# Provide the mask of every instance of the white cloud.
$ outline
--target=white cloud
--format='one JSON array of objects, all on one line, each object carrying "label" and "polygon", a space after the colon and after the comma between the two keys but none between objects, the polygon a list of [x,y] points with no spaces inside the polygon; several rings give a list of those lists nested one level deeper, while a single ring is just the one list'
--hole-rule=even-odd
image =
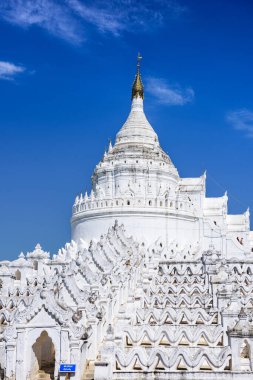
[{"label": "white cloud", "polygon": [[2,0],[0,3],[0,17],[6,21],[12,24],[27,28],[35,25],[47,30],[51,34],[73,43],[79,43],[83,40],[82,31],[78,21],[71,14],[70,9],[64,4],[64,0],[60,4],[53,0]]},{"label": "white cloud", "polygon": [[232,125],[234,129],[239,130],[245,132],[247,137],[253,138],[253,112],[245,108],[234,111],[229,112],[226,117],[227,122],[228,122]]},{"label": "white cloud", "polygon": [[0,80],[13,80],[16,75],[25,71],[25,68],[21,66],[16,65],[12,63],[3,61],[0,61]]},{"label": "white cloud", "polygon": [[79,44],[84,40],[88,25],[92,26],[98,31],[104,33],[109,33],[115,36],[119,36],[124,31],[136,33],[149,30],[163,25],[168,18],[176,18],[184,12],[185,8],[179,5],[176,0],[144,0],[140,1],[132,0],[87,0],[83,1],[79,0],[0,0],[0,18],[12,24],[27,28],[35,25],[44,29],[53,35],[64,39],[75,44]]},{"label": "white cloud", "polygon": [[170,16],[176,17],[186,10],[175,1],[165,0],[144,0],[140,1],[132,0],[100,0],[92,1],[90,6],[88,1],[84,2],[77,0],[67,0],[68,5],[84,20],[88,23],[93,24],[100,32],[109,32],[117,36],[124,30],[135,32],[152,28],[156,26],[161,26],[166,18]]},{"label": "white cloud", "polygon": [[193,101],[195,95],[193,89],[189,87],[184,89],[180,85],[175,86],[169,85],[164,79],[152,77],[148,77],[146,84],[146,90],[156,98],[159,103],[172,106],[175,105],[183,105],[189,103]]},{"label": "white cloud", "polygon": [[84,4],[77,0],[67,0],[68,4],[71,8],[81,19],[90,24],[96,27],[99,31],[104,32],[109,32],[116,36],[120,34],[118,33],[125,28],[124,21],[122,18],[122,14],[118,13],[118,14],[113,12],[108,8],[98,8],[95,6],[88,6]]}]

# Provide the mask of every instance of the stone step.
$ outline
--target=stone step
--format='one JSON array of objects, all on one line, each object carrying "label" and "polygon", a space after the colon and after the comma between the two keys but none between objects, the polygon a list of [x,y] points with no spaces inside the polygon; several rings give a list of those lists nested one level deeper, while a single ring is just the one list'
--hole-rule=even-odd
[{"label": "stone step", "polygon": [[52,376],[51,376],[53,373],[52,374],[44,371],[45,370],[39,370],[36,376],[35,375],[35,380],[51,380]]},{"label": "stone step", "polygon": [[37,374],[35,378],[35,380],[51,380],[51,378],[50,374]]},{"label": "stone step", "polygon": [[94,378],[94,361],[89,361],[86,367],[85,372],[83,378],[83,380],[93,380]]}]

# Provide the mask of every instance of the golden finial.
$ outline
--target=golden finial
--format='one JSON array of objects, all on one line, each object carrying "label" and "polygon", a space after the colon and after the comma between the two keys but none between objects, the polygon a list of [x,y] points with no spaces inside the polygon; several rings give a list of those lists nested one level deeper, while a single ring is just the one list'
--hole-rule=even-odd
[{"label": "golden finial", "polygon": [[139,97],[138,96],[144,99],[144,87],[141,79],[140,68],[140,62],[142,58],[140,53],[138,53],[137,60],[137,70],[132,88],[132,99],[135,98]]},{"label": "golden finial", "polygon": [[140,69],[140,62],[142,58],[141,54],[139,53],[141,52],[138,52],[137,61],[137,71],[141,70]]}]

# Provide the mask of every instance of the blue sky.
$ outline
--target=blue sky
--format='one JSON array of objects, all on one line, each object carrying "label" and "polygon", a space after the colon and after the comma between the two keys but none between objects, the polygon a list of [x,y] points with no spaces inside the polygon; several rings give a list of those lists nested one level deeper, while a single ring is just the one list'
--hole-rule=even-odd
[{"label": "blue sky", "polygon": [[230,213],[243,213],[248,206],[253,210],[253,183],[252,179],[253,145],[253,51],[252,47],[253,29],[253,1],[155,0],[151,1],[115,0],[108,1],[52,0],[1,0],[0,5],[0,169],[1,176],[0,197],[0,259],[12,259],[22,251],[31,251],[38,241],[45,250],[54,253],[70,239],[70,226],[71,208],[76,194],[88,188],[93,168],[101,158],[109,138],[113,138],[127,117],[130,106],[131,85],[134,78],[137,52],[142,54],[142,76],[145,87],[145,110],[148,118],[158,134],[162,146],[169,154],[182,176],[199,176],[207,169],[207,196],[222,196],[228,190]]}]

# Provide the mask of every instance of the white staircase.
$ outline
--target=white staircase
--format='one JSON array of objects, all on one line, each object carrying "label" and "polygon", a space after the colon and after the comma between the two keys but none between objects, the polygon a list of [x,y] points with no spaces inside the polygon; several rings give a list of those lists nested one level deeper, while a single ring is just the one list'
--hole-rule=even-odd
[{"label": "white staircase", "polygon": [[53,373],[51,371],[43,370],[39,370],[35,377],[35,380],[49,380],[53,379]]},{"label": "white staircase", "polygon": [[87,363],[83,378],[83,380],[93,380],[94,378],[94,361],[88,361],[88,363]]}]

